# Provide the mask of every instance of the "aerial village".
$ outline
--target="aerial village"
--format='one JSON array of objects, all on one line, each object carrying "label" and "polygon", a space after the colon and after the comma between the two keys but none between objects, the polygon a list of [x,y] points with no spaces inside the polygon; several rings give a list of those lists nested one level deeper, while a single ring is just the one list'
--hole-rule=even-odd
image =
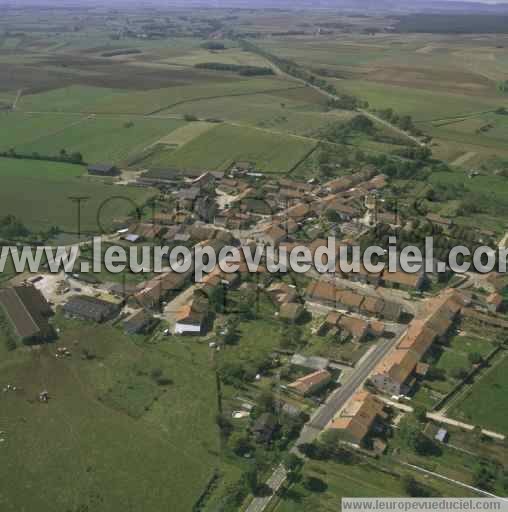
[{"label": "aerial village", "polygon": [[[224,395],[222,407],[229,420],[243,433],[232,449],[246,458],[256,445],[268,448],[284,439],[284,446],[309,445],[325,432],[333,431],[342,444],[373,456],[382,455],[390,441],[390,432],[408,414],[423,408],[432,440],[445,444],[450,428],[475,433],[479,426],[447,415],[476,373],[482,372],[505,346],[508,318],[504,315],[506,278],[500,274],[407,273],[370,273],[364,268],[358,273],[319,274],[314,268],[302,275],[268,273],[265,261],[253,275],[243,260],[237,273],[223,273],[217,266],[199,283],[194,283],[192,272],[176,273],[168,270],[158,274],[123,275],[111,280],[84,273],[20,275],[0,292],[0,301],[17,335],[31,350],[46,344],[58,360],[76,357],[77,347],[62,346],[52,320],[55,313],[89,324],[111,324],[130,336],[143,335],[163,343],[203,343],[219,363],[218,370],[224,386],[232,391]],[[173,180],[135,177],[137,186],[157,186],[159,193],[149,214],[102,237],[105,243],[126,245],[211,245],[218,250],[227,245],[241,246],[308,247],[312,254],[334,235],[343,247],[360,243],[365,235],[410,232],[415,219],[390,207],[384,191],[387,179],[372,166],[327,182],[268,178],[247,162],[237,162],[226,173],[208,172],[197,175],[176,175]],[[436,364],[438,353],[452,354],[460,349],[461,339],[482,338],[488,332],[492,350],[470,353],[470,365],[446,372]],[[253,344],[264,348],[252,359],[243,353],[239,325],[249,321]],[[440,232],[451,232],[454,226],[433,214],[418,221],[437,226]],[[91,166],[88,172],[101,176],[115,176],[114,166]],[[482,429],[482,435],[501,443],[504,434]],[[51,400],[53,389],[40,389],[40,401]],[[90,248],[84,243],[81,258],[86,258]]]}]

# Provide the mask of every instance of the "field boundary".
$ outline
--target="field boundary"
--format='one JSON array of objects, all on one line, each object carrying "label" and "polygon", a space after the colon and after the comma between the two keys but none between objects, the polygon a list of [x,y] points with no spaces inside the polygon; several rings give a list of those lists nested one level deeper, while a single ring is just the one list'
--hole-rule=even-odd
[{"label": "field boundary", "polygon": [[224,95],[218,95],[202,97],[198,97],[190,99],[184,100],[179,101],[164,107],[145,114],[145,116],[150,116],[154,115],[159,114],[164,111],[183,104],[192,103],[202,101],[225,98],[233,97],[250,96],[264,94],[270,94],[271,92],[275,92],[286,91],[305,88],[303,86],[295,86],[291,87],[287,87],[274,89],[261,90],[263,91],[249,92],[235,93]]}]

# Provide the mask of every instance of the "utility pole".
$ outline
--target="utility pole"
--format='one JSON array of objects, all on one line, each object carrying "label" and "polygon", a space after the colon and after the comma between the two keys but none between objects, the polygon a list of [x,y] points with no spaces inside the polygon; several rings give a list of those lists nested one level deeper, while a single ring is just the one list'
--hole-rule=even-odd
[{"label": "utility pole", "polygon": [[67,198],[77,204],[77,228],[78,242],[81,242],[81,204],[87,201],[91,197],[87,196],[71,196]]}]

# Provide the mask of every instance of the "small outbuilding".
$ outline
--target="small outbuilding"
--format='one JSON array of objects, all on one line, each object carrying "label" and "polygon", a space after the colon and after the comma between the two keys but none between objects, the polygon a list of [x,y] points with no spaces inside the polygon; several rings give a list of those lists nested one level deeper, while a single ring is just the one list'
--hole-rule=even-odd
[{"label": "small outbuilding", "polygon": [[90,175],[103,176],[116,176],[119,172],[118,168],[111,164],[102,164],[92,164],[88,166],[88,172]]}]

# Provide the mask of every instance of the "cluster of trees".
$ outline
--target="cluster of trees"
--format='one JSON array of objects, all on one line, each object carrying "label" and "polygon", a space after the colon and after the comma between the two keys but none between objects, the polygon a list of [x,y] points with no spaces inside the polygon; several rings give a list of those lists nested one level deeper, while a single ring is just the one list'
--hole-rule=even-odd
[{"label": "cluster of trees", "polygon": [[391,108],[381,110],[377,111],[378,115],[383,119],[397,126],[401,129],[416,136],[422,135],[422,133],[414,124],[412,117],[408,115],[399,115]]},{"label": "cluster of trees", "polygon": [[481,460],[477,462],[473,468],[473,485],[482,489],[487,490],[491,490],[496,479],[498,471],[498,469],[495,464],[487,460]]},{"label": "cluster of trees", "polygon": [[199,63],[194,66],[197,68],[202,69],[206,69],[218,71],[225,71],[230,72],[237,73],[243,76],[259,76],[274,75],[273,69],[269,67],[263,67],[243,65],[221,63],[215,62],[210,62],[208,63]]},{"label": "cluster of trees", "polygon": [[394,151],[394,154],[408,159],[417,161],[426,162],[430,160],[432,156],[432,150],[427,146],[415,146],[407,146],[402,149]]},{"label": "cluster of trees", "polygon": [[416,417],[407,416],[401,420],[399,427],[399,434],[402,442],[407,449],[422,456],[432,455],[434,456],[442,454],[442,450],[435,442],[422,432],[421,425]]},{"label": "cluster of trees", "polygon": [[245,50],[259,55],[271,62],[284,72],[292,76],[308,83],[323,90],[333,95],[337,95],[337,92],[336,88],[325,80],[316,76],[289,59],[285,59],[277,57],[251,43],[241,39],[240,43]]},{"label": "cluster of trees", "polygon": [[379,155],[368,155],[365,159],[367,163],[374,165],[378,168],[379,172],[384,174],[391,178],[398,179],[414,179],[422,181],[426,180],[433,169],[427,169],[428,163],[426,160],[403,160],[399,158],[395,158],[385,154],[381,154]]},{"label": "cluster of trees", "polygon": [[374,134],[375,128],[374,123],[367,116],[360,114],[345,122],[336,122],[329,125],[319,134],[321,138],[329,142],[341,144],[347,144],[350,137],[355,133],[362,133],[370,135]]},{"label": "cluster of trees", "polygon": [[436,496],[436,493],[428,486],[424,485],[413,477],[409,475],[405,475],[402,479],[402,483],[404,490],[409,496],[414,497],[429,497]]},{"label": "cluster of trees", "polygon": [[253,358],[245,361],[236,360],[223,362],[219,370],[219,375],[224,383],[237,388],[242,388],[245,383],[254,381],[255,377],[258,373],[262,373],[272,368],[272,360],[267,356],[253,356]]},{"label": "cluster of trees", "polygon": [[29,154],[25,153],[18,153],[14,148],[10,148],[8,151],[0,152],[0,157],[19,159],[37,160],[57,162],[63,162],[75,164],[86,165],[80,152],[75,152],[69,153],[63,148],[58,155],[42,155],[38,152],[34,152]]},{"label": "cluster of trees", "polygon": [[8,215],[0,219],[0,235],[2,238],[9,239],[24,238],[30,235],[30,230],[19,220],[15,216],[11,215]]},{"label": "cluster of trees", "polygon": [[[504,81],[499,82],[498,86],[498,90],[503,93],[508,93],[508,80],[504,80]],[[505,110],[507,109],[503,108],[504,112],[503,113],[507,111]]]},{"label": "cluster of trees", "polygon": [[224,44],[220,42],[212,41],[208,41],[201,44],[201,48],[210,50],[217,51],[225,50],[226,48]]},{"label": "cluster of trees", "polygon": [[[417,246],[423,253],[425,246],[425,237],[433,236],[434,246],[434,256],[442,261],[447,261],[450,250],[457,245],[464,245],[473,253],[479,247],[483,245],[488,245],[495,249],[495,243],[486,241],[480,242],[477,238],[477,233],[470,229],[460,228],[463,236],[457,239],[455,233],[445,233],[443,227],[434,224],[423,218],[419,218],[421,206],[416,210],[413,204],[407,212],[411,215],[412,224],[411,229],[393,229],[387,224],[381,223],[362,237],[361,242],[362,249],[372,245],[378,245],[387,250],[389,246],[388,240],[390,236],[397,236],[397,247],[399,251],[408,246]],[[385,202],[385,208],[390,209],[390,203]],[[457,260],[461,263],[460,255]],[[397,204],[392,207],[398,209]]]},{"label": "cluster of trees", "polygon": [[132,49],[120,49],[108,51],[101,54],[102,57],[112,57],[125,55],[138,54],[142,53],[140,49],[134,49],[136,48]]},{"label": "cluster of trees", "polygon": [[156,368],[152,370],[150,375],[152,379],[157,385],[162,386],[167,386],[173,383],[172,379],[166,376],[160,368]]},{"label": "cluster of trees", "polygon": [[330,98],[327,103],[327,106],[331,109],[351,110],[352,111],[361,108],[365,109],[369,107],[369,103],[361,100],[354,96],[345,94],[341,94],[338,98],[334,99]]},{"label": "cluster of trees", "polygon": [[303,443],[298,446],[299,451],[308,458],[318,460],[332,460],[339,461],[342,463],[353,463],[356,459],[355,455],[341,444],[341,432],[338,430],[327,430],[316,440],[311,443]]}]

